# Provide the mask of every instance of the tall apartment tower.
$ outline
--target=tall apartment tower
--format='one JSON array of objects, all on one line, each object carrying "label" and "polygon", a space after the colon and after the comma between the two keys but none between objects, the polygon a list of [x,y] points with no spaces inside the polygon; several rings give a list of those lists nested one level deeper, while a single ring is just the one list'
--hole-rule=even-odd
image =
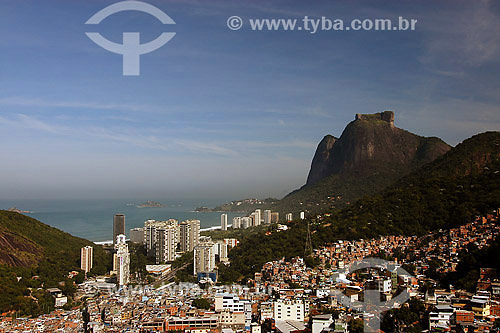
[{"label": "tall apartment tower", "polygon": [[118,235],[125,235],[125,215],[121,214],[115,214],[113,220],[113,244],[116,244],[116,240]]},{"label": "tall apartment tower", "polygon": [[232,221],[232,227],[233,229],[237,229],[241,228],[241,217],[234,217]]},{"label": "tall apartment tower", "polygon": [[221,214],[221,229],[222,231],[226,231],[227,229],[228,222],[228,218],[227,214],[223,213],[225,214]]},{"label": "tall apartment tower", "polygon": [[179,224],[178,220],[172,219],[170,219],[166,221],[166,223],[168,226],[172,226],[174,227],[176,232],[175,233],[175,242],[178,243],[180,242],[180,231]]},{"label": "tall apartment tower", "polygon": [[144,228],[132,228],[134,229],[130,229],[129,236],[130,234],[130,241],[134,243],[138,243],[142,244],[144,241]]},{"label": "tall apartment tower", "polygon": [[256,226],[261,225],[262,219],[262,213],[261,209],[256,209],[254,213],[255,213],[255,219],[254,224],[255,222],[254,226]]},{"label": "tall apartment tower", "polygon": [[[178,221],[174,219],[170,219],[165,221],[148,220],[144,222],[144,243],[145,243],[148,256],[154,256],[157,262],[171,261],[171,258],[175,256],[175,249],[180,238]],[[170,245],[166,246],[162,245],[162,249],[158,249],[159,242],[164,240],[167,239]],[[164,238],[159,239],[158,235],[165,236],[165,235],[158,233],[158,230],[163,230],[163,234],[166,230],[168,233],[168,238],[162,237]],[[168,249],[168,254],[165,258],[165,252]],[[173,234],[173,240],[170,238]],[[174,250],[171,249],[173,245]]]},{"label": "tall apartment tower", "polygon": [[130,263],[130,257],[128,249],[128,245],[126,243],[126,239],[124,234],[117,236],[115,247],[116,252],[114,255],[114,261],[113,266],[115,271],[117,275],[117,283],[121,286],[127,285],[129,283],[130,273],[129,269]]},{"label": "tall apartment tower", "polygon": [[175,260],[176,240],[176,230],[175,226],[170,225],[158,228],[155,231],[156,235],[155,236],[156,241],[155,246],[155,255],[156,263],[159,264]]},{"label": "tall apartment tower", "polygon": [[215,257],[214,244],[211,239],[207,239],[200,242],[199,244],[195,246],[193,259],[194,261],[194,275],[197,275],[197,273],[204,272],[204,273],[213,272],[215,268]]},{"label": "tall apartment tower", "polygon": [[93,249],[90,245],[85,247],[81,248],[81,270],[82,270],[86,273],[87,273],[92,269],[93,265]]},{"label": "tall apartment tower", "polygon": [[181,222],[180,227],[180,248],[181,252],[189,252],[194,250],[195,246],[199,244],[200,224],[200,220],[189,220]]},{"label": "tall apartment tower", "polygon": [[264,210],[264,224],[270,224],[271,222],[271,210]]},{"label": "tall apartment tower", "polygon": [[252,218],[248,217],[241,217],[241,228],[245,229],[251,227],[252,225]]},{"label": "tall apartment tower", "polygon": [[154,255],[155,233],[157,222],[156,220],[148,220],[144,222],[143,233],[144,231],[144,243],[146,247],[147,253],[148,256],[152,256]]},{"label": "tall apartment tower", "polygon": [[251,213],[250,217],[252,221],[251,226],[259,226],[260,224],[260,212],[254,211],[255,212]]},{"label": "tall apartment tower", "polygon": [[215,242],[214,247],[214,251],[215,255],[218,255],[221,262],[224,262],[228,260],[228,244],[223,240],[219,240]]},{"label": "tall apartment tower", "polygon": [[279,223],[279,213],[277,212],[272,212],[271,215],[271,223]]}]

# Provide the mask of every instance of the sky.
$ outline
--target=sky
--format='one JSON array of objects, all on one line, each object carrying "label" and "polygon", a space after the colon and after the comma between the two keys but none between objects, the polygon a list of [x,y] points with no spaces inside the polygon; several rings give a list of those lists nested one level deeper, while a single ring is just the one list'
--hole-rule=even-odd
[{"label": "sky", "polygon": [[[325,134],[340,136],[344,127],[356,114],[395,110],[396,126],[424,136],[438,136],[453,146],[476,133],[500,129],[500,3],[493,1],[247,1],[147,0],[174,20],[176,24],[163,25],[158,19],[146,13],[134,11],[119,12],[92,26],[84,24],[96,12],[118,1],[78,0],[1,0],[0,5],[0,147],[0,199],[31,198],[206,198],[237,199],[248,197],[281,197],[304,184],[316,146]],[[399,16],[418,20],[415,31],[261,31],[251,31],[248,19],[301,19],[305,16],[316,19],[323,17],[343,20],[388,18],[397,20]],[[122,56],[103,49],[88,38],[85,32],[97,32],[111,41],[122,43],[122,32],[139,32],[142,43],[153,40],[163,32],[176,32],[171,41],[155,51],[140,56],[140,76],[122,76]],[[227,19],[235,14],[244,20],[240,31],[227,28]]]}]

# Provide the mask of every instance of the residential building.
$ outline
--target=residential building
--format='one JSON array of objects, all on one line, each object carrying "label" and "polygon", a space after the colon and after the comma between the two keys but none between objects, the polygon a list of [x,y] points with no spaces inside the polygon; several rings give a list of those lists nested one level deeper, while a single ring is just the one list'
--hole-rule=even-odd
[{"label": "residential building", "polygon": [[256,224],[254,225],[261,225],[262,223],[262,213],[261,209],[257,209],[253,212],[257,215],[255,216],[256,220]]},{"label": "residential building", "polygon": [[92,269],[93,265],[93,249],[90,245],[85,247],[81,248],[81,270],[82,270],[86,273],[87,273]]},{"label": "residential building", "polygon": [[223,213],[222,215],[221,213],[221,229],[222,231],[226,231],[227,229],[228,222],[228,218],[227,214]]},{"label": "residential building", "polygon": [[199,242],[194,248],[194,258],[193,256],[194,264],[194,270],[193,274],[213,272],[215,268],[215,257],[214,244],[209,237]]},{"label": "residential building", "polygon": [[156,256],[157,251],[156,248],[157,241],[156,237],[157,235],[156,230],[166,228],[172,232],[174,236],[174,242],[176,245],[179,241],[179,228],[178,221],[174,219],[170,219],[165,221],[148,220],[144,222],[144,229],[143,227],[144,235],[144,241],[148,255],[149,256]]},{"label": "residential building", "polygon": [[125,235],[125,215],[121,214],[115,214],[113,220],[113,244],[116,244],[116,240],[118,235]]},{"label": "residential building", "polygon": [[454,312],[453,308],[449,305],[437,305],[435,310],[429,313],[429,331],[442,330],[449,330],[450,326],[450,320]]},{"label": "residential building", "polygon": [[173,261],[175,260],[175,252],[177,244],[176,241],[176,228],[171,225],[166,226],[155,229],[155,259],[157,264]]},{"label": "residential building", "polygon": [[228,254],[228,246],[224,240],[220,240],[214,243],[214,253],[219,256],[219,260],[223,262],[227,261],[228,259],[227,252]]},{"label": "residential building", "polygon": [[134,229],[130,229],[130,241],[134,243],[138,243],[142,244],[144,241],[144,228],[132,228]]},{"label": "residential building", "polygon": [[390,279],[378,279],[377,282],[378,291],[381,293],[390,293],[392,289],[392,280]]},{"label": "residential building", "polygon": [[252,218],[248,217],[241,217],[241,228],[245,229],[251,227],[252,225]]},{"label": "residential building", "polygon": [[471,308],[474,313],[475,316],[478,317],[483,318],[490,315],[490,300],[488,296],[486,296],[474,295],[471,300]]},{"label": "residential building", "polygon": [[189,220],[181,222],[180,227],[180,248],[181,252],[188,252],[193,251],[195,247],[199,242],[200,224],[200,220]]},{"label": "residential building", "polygon": [[214,301],[215,311],[244,312],[245,310],[245,303],[247,303],[250,301],[241,300],[237,295],[231,294],[216,294],[215,297],[215,303]]},{"label": "residential building", "polygon": [[312,317],[312,333],[321,333],[323,330],[328,331],[328,328],[334,323],[333,316],[330,314],[324,314],[322,315],[317,315]]},{"label": "residential building", "polygon": [[228,250],[232,248],[236,247],[239,241],[235,238],[225,238],[224,241],[227,245],[228,246]]},{"label": "residential building", "polygon": [[281,320],[287,320],[298,321],[303,322],[305,318],[305,305],[303,299],[295,299],[291,300],[287,299],[279,299],[273,303],[274,309],[274,318],[276,321]]},{"label": "residential building", "polygon": [[233,218],[232,227],[233,229],[237,229],[241,228],[241,217],[235,217]]},{"label": "residential building", "polygon": [[271,210],[264,210],[264,224],[270,224],[271,222]]},{"label": "residential building", "polygon": [[[243,312],[234,312],[226,310],[219,312],[219,324],[221,328],[232,328],[236,330],[240,330],[244,329],[245,325],[245,313]],[[230,331],[233,332],[233,330]]]},{"label": "residential building", "polygon": [[251,226],[259,226],[261,223],[261,214],[260,210],[257,210],[252,213],[251,213],[250,217],[252,221]]},{"label": "residential building", "polygon": [[271,215],[271,223],[279,223],[279,213],[277,212],[272,212]]},{"label": "residential building", "polygon": [[128,249],[128,245],[126,244],[126,240],[125,235],[118,235],[115,246],[116,253],[114,255],[114,266],[117,276],[117,282],[119,286],[123,286],[129,284],[130,272],[129,274],[130,257]]}]

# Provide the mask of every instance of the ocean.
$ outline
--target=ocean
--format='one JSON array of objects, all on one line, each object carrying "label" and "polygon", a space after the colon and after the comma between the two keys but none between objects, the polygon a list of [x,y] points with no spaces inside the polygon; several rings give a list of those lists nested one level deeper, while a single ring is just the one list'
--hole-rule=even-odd
[{"label": "ocean", "polygon": [[[79,237],[85,238],[91,241],[107,241],[112,239],[113,214],[125,214],[127,238],[131,228],[142,227],[147,219],[165,220],[172,218],[181,221],[189,219],[200,219],[201,228],[205,229],[220,225],[220,212],[193,212],[196,208],[202,206],[213,207],[224,202],[212,202],[208,200],[197,200],[171,201],[150,199],[140,200],[131,200],[97,199],[95,200],[0,200],[0,209],[8,209],[15,206],[19,209],[32,212],[25,214],[49,225]],[[158,201],[166,207],[142,208],[136,207],[147,200]],[[242,213],[228,213],[228,224],[232,222],[232,217],[244,215]]]}]

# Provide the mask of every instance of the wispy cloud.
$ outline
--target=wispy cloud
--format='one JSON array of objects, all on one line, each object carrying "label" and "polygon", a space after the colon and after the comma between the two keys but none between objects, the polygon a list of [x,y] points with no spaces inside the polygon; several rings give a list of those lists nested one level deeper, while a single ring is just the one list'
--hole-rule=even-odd
[{"label": "wispy cloud", "polygon": [[489,62],[498,62],[500,54],[500,18],[498,13],[494,11],[493,6],[494,2],[490,0],[479,0],[471,2],[465,2],[464,5],[451,8],[447,11],[448,15],[436,14],[426,15],[427,24],[422,25],[426,34],[426,52],[421,59],[424,63],[444,67],[455,65],[476,67]]},{"label": "wispy cloud", "polygon": [[51,134],[60,140],[65,137],[71,139],[80,138],[101,140],[107,142],[123,143],[137,147],[147,149],[172,152],[175,151],[192,152],[206,154],[213,154],[221,156],[241,156],[255,150],[260,154],[264,154],[266,149],[287,148],[305,149],[309,150],[314,148],[316,144],[311,142],[297,140],[285,141],[261,141],[249,140],[245,141],[241,140],[233,140],[219,141],[196,139],[186,139],[162,135],[159,131],[154,131],[154,135],[144,135],[136,131],[124,130],[118,129],[114,130],[107,128],[92,126],[90,127],[78,128],[71,126],[51,123],[25,114],[18,114],[13,117],[8,118],[4,117],[0,117],[0,123],[18,131],[27,130],[34,130]]},{"label": "wispy cloud", "polygon": [[138,111],[142,112],[153,111],[167,111],[163,108],[152,105],[128,104],[100,103],[73,102],[67,101],[53,101],[36,98],[14,97],[5,97],[0,99],[0,105],[13,105],[17,106],[40,107],[62,108],[71,109],[88,109],[101,110],[124,111]]}]

